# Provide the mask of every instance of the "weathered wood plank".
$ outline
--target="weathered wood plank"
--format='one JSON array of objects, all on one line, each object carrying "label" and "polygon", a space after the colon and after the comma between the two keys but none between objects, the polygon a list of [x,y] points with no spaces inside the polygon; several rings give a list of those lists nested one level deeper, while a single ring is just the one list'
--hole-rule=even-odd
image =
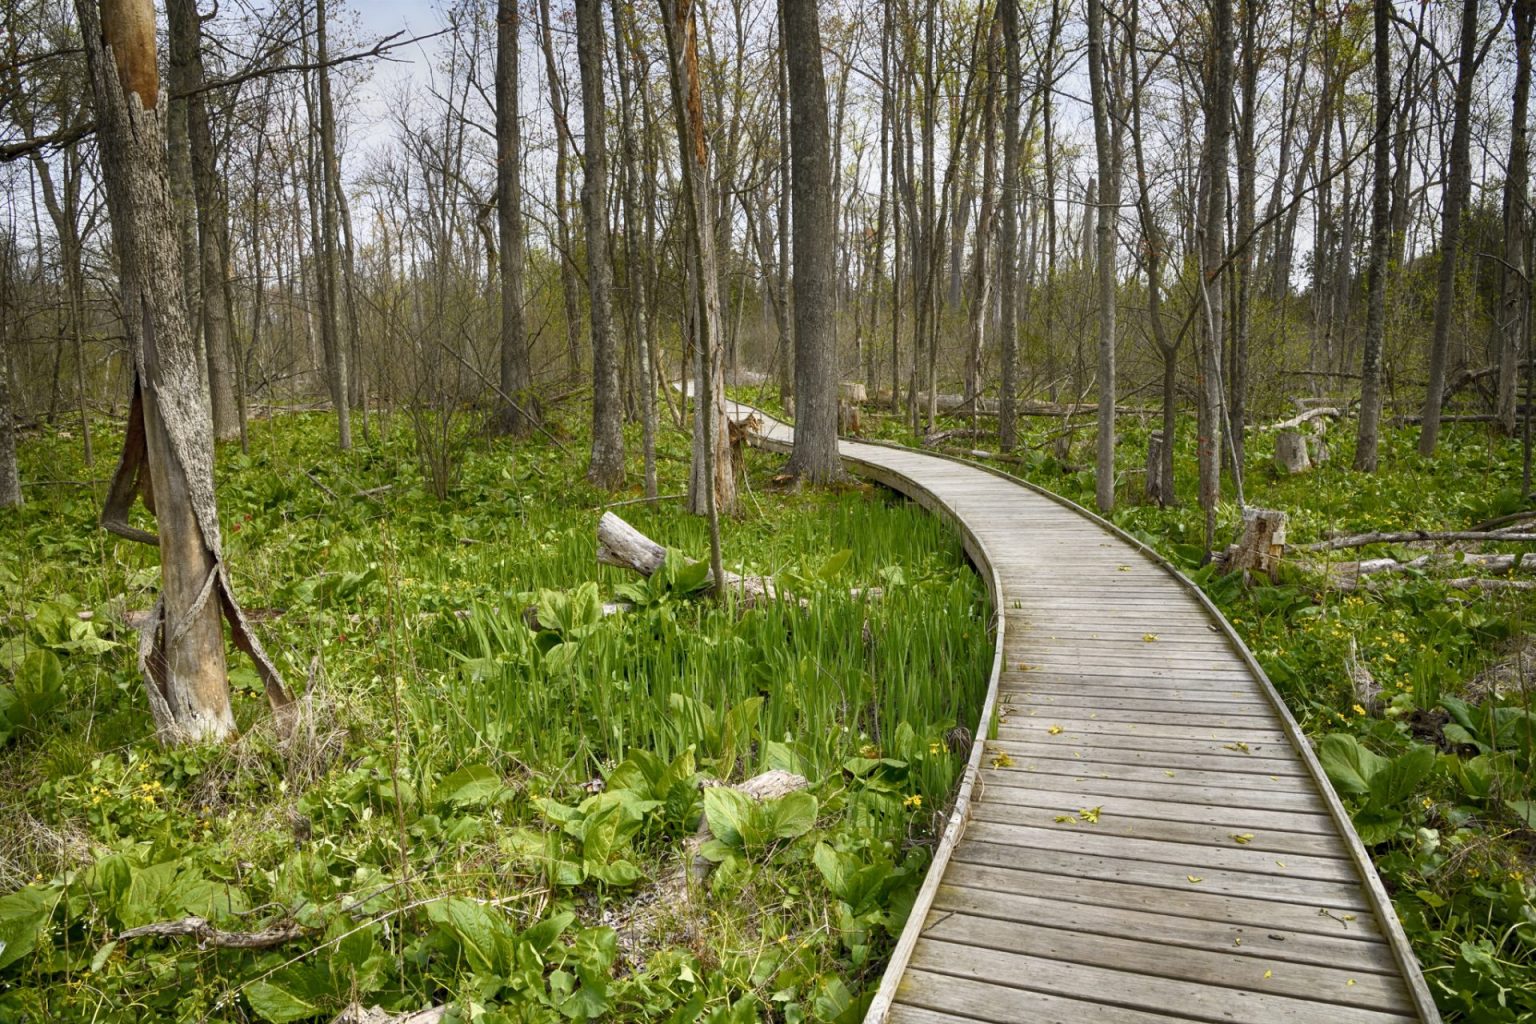
[{"label": "weathered wood plank", "polygon": [[[1270,809],[1265,800],[1251,800],[1259,806],[1240,806],[1230,803],[1209,803],[1140,797],[1123,797],[1096,791],[1090,782],[1074,792],[1059,792],[1027,785],[1029,778],[1018,780],[990,769],[982,776],[988,800],[1029,808],[1063,808],[1064,804],[1074,803],[1078,806],[1101,806],[1105,808],[1123,808],[1125,813],[1140,818],[1163,818],[1168,821],[1189,821],[1196,824],[1220,824],[1236,831],[1270,829],[1281,832],[1310,832],[1314,835],[1334,835],[1335,831],[1327,815]],[[1243,793],[1253,795],[1252,789],[1244,789]]]},{"label": "weathered wood plank", "polygon": [[[1046,779],[1051,776],[1129,781],[1158,782],[1196,786],[1220,786],[1232,790],[1255,790],[1264,793],[1295,793],[1298,788],[1296,780],[1286,776],[1191,768],[1178,769],[1147,765],[1118,763],[1095,758],[1071,759],[1052,756],[1029,756],[1026,761],[1015,758],[1013,766],[993,768],[1001,772],[1015,772],[1031,780]],[[1044,782],[1031,782],[1039,788],[1059,788]]]},{"label": "weathered wood plank", "polygon": [[[967,862],[1085,877],[1108,881],[1124,881],[1182,891],[1192,890],[1302,904],[1320,910],[1358,917],[1368,913],[1365,897],[1358,884],[1324,880],[1200,867],[1196,865],[1137,860],[1066,850],[991,843],[969,833],[955,849],[954,858]],[[1200,881],[1189,882],[1190,875]]]},{"label": "weathered wood plank", "polygon": [[1124,739],[1106,744],[1094,742],[1103,737],[1079,736],[1075,742],[1057,743],[1049,735],[1039,739],[1013,739],[1005,737],[987,741],[988,748],[1007,753],[1017,762],[1020,757],[1040,757],[1096,763],[1140,765],[1164,769],[1198,769],[1221,772],[1235,772],[1281,777],[1304,776],[1304,769],[1290,749],[1276,747],[1269,757],[1251,752],[1239,753],[1217,743],[1159,739]]},{"label": "weathered wood plank", "polygon": [[913,1024],[946,1024],[956,1021],[984,1021],[993,1024],[1018,1024],[1022,1021],[1039,1024],[1164,1024],[1187,1019],[1102,1004],[1085,999],[1012,989],[970,979],[912,969],[907,972],[898,991],[898,1008],[903,1014],[916,1011],[941,1014],[938,1019],[892,1013],[891,1021],[909,1021]]},{"label": "weathered wood plank", "polygon": [[1203,785],[1177,776],[1146,780],[1117,780],[1081,772],[1071,775],[1031,772],[1016,765],[1008,769],[988,769],[988,785],[1001,785],[1023,789],[1055,791],[1076,798],[1089,794],[1098,799],[1115,799],[1117,803],[1132,800],[1149,803],[1148,810],[1160,815],[1168,812],[1163,803],[1198,806],[1203,809],[1229,807],[1299,812],[1322,821],[1322,831],[1332,834],[1335,830],[1326,815],[1326,807],[1318,795],[1295,787],[1276,791],[1234,790],[1225,784]]},{"label": "weathered wood plank", "polygon": [[[1116,835],[1204,846],[1238,845],[1234,836],[1242,836],[1244,849],[1268,852],[1283,860],[1299,855],[1345,858],[1344,846],[1332,832],[1301,832],[1266,829],[1247,831],[1242,826],[1169,820],[1164,818],[1138,816],[1117,804],[1113,813],[1100,814],[1100,822],[1091,829],[1098,834]],[[972,819],[1007,825],[1024,825],[1064,831],[1080,830],[1087,827],[1077,812],[1082,807],[1101,806],[1085,802],[1068,801],[1065,809],[1059,804],[1048,806],[1004,803],[983,799],[972,805]],[[1063,817],[1076,820],[1057,821]]]},{"label": "weathered wood plank", "polygon": [[931,914],[924,936],[963,946],[983,948],[1172,979],[1273,994],[1315,1002],[1411,1013],[1412,1007],[1400,978],[1333,967],[1294,963],[1271,957],[1267,951],[1259,958],[1241,953],[1230,938],[1224,948],[1184,947],[1171,957],[1161,938],[1128,938],[1101,933],[1091,934],[1054,926],[1054,917],[1035,922],[1003,922],[990,917],[940,910]]},{"label": "weathered wood plank", "polygon": [[[979,842],[1030,849],[1077,852],[1088,855],[1176,866],[1196,875],[1215,869],[1294,879],[1307,879],[1356,885],[1358,877],[1353,865],[1343,858],[1306,855],[1286,855],[1279,857],[1267,850],[1256,850],[1229,840],[1225,845],[1208,845],[1166,841],[1119,834],[1090,825],[1062,830],[1039,825],[1005,823],[976,819],[967,830],[967,837]],[[1099,821],[1114,817],[1113,806],[1103,805]],[[1072,814],[1077,809],[1063,804],[1056,813]]]},{"label": "weathered wood plank", "polygon": [[1085,905],[1078,913],[1089,913],[1093,907],[1111,912],[1121,909],[1146,912],[1173,920],[1188,918],[1233,924],[1258,930],[1268,928],[1284,933],[1295,932],[1374,947],[1375,952],[1357,954],[1364,957],[1381,957],[1384,965],[1392,957],[1372,916],[1353,913],[1352,909],[1284,902],[1214,892],[1180,878],[1181,887],[1176,889],[1130,880],[1098,879],[1075,873],[1052,873],[1051,869],[1062,865],[1056,860],[1042,858],[1025,867],[989,864],[974,860],[955,860],[945,878],[951,884],[998,894],[1027,896]]},{"label": "weathered wood plank", "polygon": [[981,948],[931,939],[920,945],[912,959],[913,968],[1067,997],[1086,991],[1130,1009],[1158,1012],[1175,1006],[1188,1019],[1213,1022],[1252,1021],[1267,1024],[1318,1024],[1320,1019],[1337,1024],[1397,1024],[1414,1018],[1400,1013],[1331,1004],[1322,1009],[1315,1000],[1165,978],[1085,964],[1070,964],[1048,958]]},{"label": "weathered wood plank", "polygon": [[[1289,963],[1310,964],[1347,970],[1355,974],[1384,976],[1397,980],[1397,968],[1384,944],[1290,930],[1268,922],[1246,923],[1241,921],[1190,917],[1138,910],[1119,905],[1100,905],[1000,891],[985,878],[980,888],[963,885],[960,878],[941,887],[934,903],[934,912],[948,911],[1018,923],[1037,923],[1070,930]],[[1261,917],[1270,908],[1267,904],[1260,908]]]}]

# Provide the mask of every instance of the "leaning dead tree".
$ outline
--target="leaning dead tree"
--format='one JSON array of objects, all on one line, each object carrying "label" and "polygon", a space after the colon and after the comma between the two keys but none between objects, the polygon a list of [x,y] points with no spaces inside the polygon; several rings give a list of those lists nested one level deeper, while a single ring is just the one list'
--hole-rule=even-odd
[{"label": "leaning dead tree", "polygon": [[[238,607],[223,560],[213,483],[212,423],[208,385],[187,311],[181,251],[178,244],[166,162],[165,134],[166,102],[156,63],[155,14],[152,0],[123,0],[97,5],[96,0],[76,0],[95,105],[102,172],[120,268],[124,327],[134,366],[132,400],[122,453],[102,515],[102,526],[122,536],[160,547],[163,587],[139,642],[139,665],[161,740],[170,743],[223,739],[234,731],[221,620],[229,620],[235,644],[253,657],[274,710],[288,709],[293,700]],[[156,517],[159,532],[152,534],[128,524],[129,508],[139,495]]]}]

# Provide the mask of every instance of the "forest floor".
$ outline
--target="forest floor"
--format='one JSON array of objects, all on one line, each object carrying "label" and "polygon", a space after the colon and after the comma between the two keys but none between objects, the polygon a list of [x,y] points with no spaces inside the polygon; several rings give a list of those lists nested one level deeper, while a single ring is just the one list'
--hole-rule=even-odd
[{"label": "forest floor", "polygon": [[[650,582],[594,563],[593,529],[606,497],[583,482],[585,411],[573,404],[555,416],[551,440],[486,440],[468,425],[394,419],[387,436],[338,455],[327,417],[291,415],[254,424],[250,454],[221,448],[219,498],[235,586],[295,684],[322,655],[308,727],[295,737],[273,736],[255,673],[231,660],[242,738],[220,751],[164,751],[154,744],[125,620],[149,603],[158,577],[153,550],[113,539],[94,525],[101,488],[49,483],[91,477],[66,431],[43,432],[22,445],[30,505],[1,521],[0,607],[0,894],[0,1019],[329,1021],[348,1003],[410,1009],[451,999],[481,1020],[855,1021],[914,893],[964,754],[952,727],[973,721],[991,654],[984,593],[955,540],[935,519],[871,487],[789,495],[771,490],[780,459],[749,452],[742,510],[724,529],[727,567],[771,574],[809,605],[781,602],[742,611],[697,598],[698,571],[676,556]],[[1438,545],[1452,560],[1353,580],[1349,565],[1361,557],[1419,558],[1425,545],[1378,546],[1288,559],[1277,582],[1244,582],[1204,566],[1199,509],[1144,504],[1140,471],[1150,424],[1123,416],[1117,523],[1177,563],[1219,603],[1281,691],[1349,804],[1448,1019],[1514,1021],[1536,1016],[1536,830],[1531,589],[1459,588],[1466,554],[1519,550],[1515,545]],[[1419,458],[1410,428],[1385,431],[1380,474],[1351,473],[1352,423],[1330,431],[1331,461],[1292,477],[1273,469],[1273,433],[1250,435],[1246,504],[1287,511],[1291,545],[1372,530],[1462,530],[1520,509],[1520,445],[1466,424],[1448,427],[1435,460]],[[1018,458],[998,467],[1091,505],[1093,430],[1031,419]],[[231,933],[287,927],[287,941],[266,950],[225,949],[189,938],[119,938],[124,930],[194,914]],[[703,526],[673,499],[615,509],[656,540],[696,557],[707,550]],[[771,767],[804,773],[810,788],[756,810],[701,777],[734,783]],[[661,493],[684,490],[686,438],[663,430]],[[709,880],[690,889],[684,881],[700,816],[714,828]],[[1193,430],[1175,443],[1180,494],[1193,493]],[[892,418],[866,415],[865,434],[911,440]],[[1236,538],[1241,510],[1231,499],[1219,511],[1221,542]],[[636,607],[605,617],[601,603],[617,597]],[[1533,577],[1518,563],[1500,577],[1517,584]],[[874,603],[848,591],[884,587]],[[754,388],[738,397],[774,406]]]},{"label": "forest floor", "polygon": [[[699,598],[702,570],[676,554],[649,580],[595,563],[595,527],[603,504],[640,493],[601,494],[584,483],[586,411],[574,403],[555,411],[551,438],[487,439],[468,423],[394,418],[386,435],[339,454],[327,416],[293,414],[253,423],[249,453],[221,446],[218,489],[227,565],[264,642],[295,686],[314,671],[303,728],[275,736],[258,679],[243,657],[230,656],[239,739],[217,750],[158,747],[135,665],[134,613],[149,606],[159,577],[155,550],[109,537],[95,524],[103,487],[69,485],[104,473],[81,466],[78,439],[54,429],[22,439],[29,504],[0,521],[0,1015],[3,1021],[330,1021],[349,1004],[411,1010],[451,1001],[464,1021],[856,1021],[915,894],[970,740],[951,731],[976,720],[992,655],[987,597],[954,535],[928,514],[872,486],[795,494],[764,493],[783,460],[751,451],[740,513],[725,525],[726,566],[771,575],[796,598],[745,608]],[[705,526],[675,499],[614,509],[674,552],[705,554]],[[807,789],[758,804],[705,778],[733,784],[771,768],[803,774]],[[687,437],[663,431],[661,493],[684,490]],[[219,929],[170,938],[123,933],[192,915]],[[456,466],[447,499],[432,498],[434,472]],[[701,817],[713,834],[694,860]],[[634,607],[605,616],[602,603],[618,598]],[[98,451],[116,441],[102,424]],[[881,587],[878,601],[849,590]]]}]

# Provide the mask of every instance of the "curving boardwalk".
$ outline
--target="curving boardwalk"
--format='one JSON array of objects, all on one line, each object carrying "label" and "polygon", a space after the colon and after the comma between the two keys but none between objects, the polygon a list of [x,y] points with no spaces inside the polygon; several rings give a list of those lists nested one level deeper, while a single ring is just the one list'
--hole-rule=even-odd
[{"label": "curving boardwalk", "polygon": [[[981,730],[931,870],[866,1021],[956,1024],[960,1022],[1360,1022],[1439,1021],[1432,1000],[1369,858],[1290,715],[1230,627],[1190,583],[1138,543],[1074,505],[977,465],[901,447],[844,440],[840,449],[851,471],[893,487],[953,521],[992,589],[999,645]],[[764,415],[757,443],[780,451],[791,447],[793,429]]]}]

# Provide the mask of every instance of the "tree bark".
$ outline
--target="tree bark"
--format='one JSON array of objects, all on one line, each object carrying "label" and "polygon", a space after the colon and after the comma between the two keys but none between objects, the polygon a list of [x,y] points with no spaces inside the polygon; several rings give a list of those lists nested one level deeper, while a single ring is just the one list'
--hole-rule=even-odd
[{"label": "tree bark", "polygon": [[[0,507],[20,507],[24,502],[19,475],[13,404],[10,386],[10,270],[8,266],[0,269],[4,277],[0,282]],[[9,262],[9,253],[2,253],[0,257]]]},{"label": "tree bark", "polygon": [[831,187],[828,113],[816,0],[782,0],[791,113],[793,264],[796,413],[793,450],[786,471],[815,483],[827,483],[843,476],[837,441],[838,371],[835,301],[835,212]]},{"label": "tree bark", "polygon": [[695,284],[693,292],[697,355],[695,450],[690,478],[689,508],[708,517],[711,543],[711,567],[715,579],[723,579],[719,525],[719,514],[734,509],[736,494],[723,392],[720,386],[723,357],[720,326],[718,271],[709,216],[713,207],[709,200],[708,153],[700,90],[695,15],[691,0],[660,0],[669,58],[669,76],[678,130],[688,237]]},{"label": "tree bark", "polygon": [[[641,164],[635,143],[638,128],[634,122],[630,65],[632,48],[636,47],[631,7],[620,0],[612,0],[616,45],[615,59],[620,87],[623,157],[626,169],[622,200],[625,231],[625,257],[630,339],[637,363],[641,402],[644,493],[649,500],[657,498],[656,439],[657,423],[656,382],[651,360],[650,295],[647,278],[650,272],[649,248],[644,244],[638,182],[647,169]],[[642,74],[639,87],[648,88]]]},{"label": "tree bark", "polygon": [[179,71],[175,88],[188,94],[182,103],[190,160],[191,191],[196,205],[196,266],[201,323],[210,388],[215,438],[226,439],[238,436],[239,422],[233,377],[229,328],[229,312],[225,301],[227,218],[219,186],[206,94],[202,90],[205,76],[201,53],[201,30],[195,0],[168,0],[167,10],[172,57],[170,66]]},{"label": "tree bark", "polygon": [[516,0],[498,0],[496,66],[495,72],[497,171],[497,211],[500,248],[500,393],[497,428],[515,436],[525,436],[539,420],[532,392],[531,360],[523,309],[524,302],[525,244],[522,208],[522,162],[520,124],[520,36],[521,17]]},{"label": "tree bark", "polygon": [[1438,276],[1426,395],[1423,407],[1418,449],[1423,456],[1433,456],[1437,444],[1445,385],[1464,212],[1469,197],[1471,172],[1470,151],[1471,121],[1470,112],[1475,65],[1478,0],[1463,0],[1457,79],[1455,88],[1452,134],[1444,188]]},{"label": "tree bark", "polygon": [[555,191],[556,243],[560,250],[559,254],[567,349],[567,373],[573,381],[580,373],[581,321],[577,267],[571,254],[573,242],[567,193],[569,170],[570,133],[566,115],[567,106],[556,60],[551,27],[549,0],[539,0],[542,50],[544,54],[550,106],[556,127]]},{"label": "tree bark", "polygon": [[606,112],[603,83],[604,32],[601,0],[576,0],[577,44],[581,78],[585,135],[583,205],[587,242],[587,269],[593,360],[593,407],[591,459],[587,476],[594,485],[611,491],[624,483],[623,412],[618,369],[618,354],[611,330],[611,278],[607,210]]},{"label": "tree bark", "polygon": [[1115,408],[1116,386],[1115,348],[1116,252],[1115,223],[1118,216],[1118,172],[1111,142],[1110,107],[1106,77],[1108,57],[1104,33],[1103,0],[1088,0],[1088,62],[1095,144],[1100,190],[1096,230],[1098,342],[1097,385],[1098,397],[1096,471],[1096,505],[1101,514],[1113,510],[1115,494]]},{"label": "tree bark", "polygon": [[1020,16],[1017,0],[998,0],[998,17],[1002,22],[1006,84],[1003,123],[1003,192],[1001,213],[999,266],[1001,313],[999,331],[1001,338],[1001,372],[999,410],[999,445],[1004,453],[1011,451],[1016,444],[1016,378],[1018,323],[1018,244],[1020,153],[1020,113],[1022,85],[1020,45]]},{"label": "tree bark", "polygon": [[1203,156],[1200,238],[1200,301],[1205,343],[1202,355],[1201,411],[1198,442],[1199,496],[1205,519],[1205,540],[1207,551],[1213,548],[1220,488],[1220,474],[1223,428],[1221,375],[1225,317],[1223,272],[1228,191],[1227,176],[1233,66],[1233,0],[1214,0],[1203,97],[1206,133]]},{"label": "tree bark", "polygon": [[1530,288],[1526,255],[1526,237],[1528,226],[1529,149],[1527,124],[1532,61],[1532,38],[1536,20],[1536,0],[1515,0],[1513,6],[1516,58],[1510,153],[1504,196],[1504,263],[1502,274],[1499,347],[1495,410],[1501,428],[1508,436],[1515,434],[1519,355],[1526,338]]},{"label": "tree bark", "polygon": [[1390,32],[1391,0],[1373,0],[1374,41],[1375,107],[1371,238],[1367,279],[1368,296],[1367,321],[1362,356],[1362,385],[1354,468],[1362,472],[1375,472],[1378,464],[1379,426],[1382,405],[1381,382],[1381,359],[1385,330],[1386,280],[1391,230],[1391,190],[1390,135],[1392,111],[1391,86]]},{"label": "tree bark", "polygon": [[[141,640],[139,661],[151,707],[164,742],[223,739],[233,731],[220,611],[230,619],[235,642],[254,656],[275,710],[287,709],[292,700],[236,605],[222,558],[213,484],[213,456],[207,379],[199,360],[200,347],[189,323],[164,143],[165,109],[156,65],[154,8],[151,0],[119,0],[99,10],[94,0],[76,3],[94,97],[104,181],[120,269],[125,333],[134,358],[135,390],[123,452],[103,514],[103,525],[136,539],[159,544],[163,590]],[[126,524],[128,504],[141,492],[157,516],[158,538]]]},{"label": "tree bark", "polygon": [[316,49],[321,169],[323,177],[321,188],[321,251],[317,253],[322,301],[322,339],[328,353],[332,402],[338,418],[338,447],[345,452],[352,447],[349,386],[349,352],[340,337],[338,318],[338,196],[341,189],[328,65],[327,0],[316,0]]}]

